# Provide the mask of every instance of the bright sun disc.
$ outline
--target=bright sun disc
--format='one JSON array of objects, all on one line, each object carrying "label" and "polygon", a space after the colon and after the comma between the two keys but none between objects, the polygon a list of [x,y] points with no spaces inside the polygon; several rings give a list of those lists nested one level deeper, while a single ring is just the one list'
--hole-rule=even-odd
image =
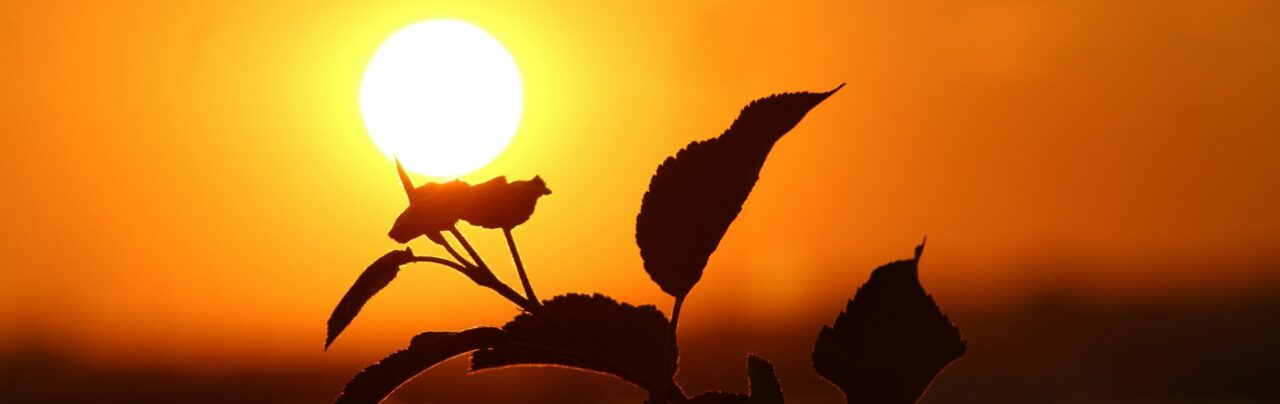
[{"label": "bright sun disc", "polygon": [[512,56],[496,39],[476,26],[457,20],[431,20],[410,25],[394,33],[376,51],[365,72],[360,90],[360,106],[366,127],[378,148],[386,155],[398,157],[408,170],[436,177],[454,178],[478,169],[491,161],[509,144],[518,126],[522,108],[522,84],[517,66]]}]

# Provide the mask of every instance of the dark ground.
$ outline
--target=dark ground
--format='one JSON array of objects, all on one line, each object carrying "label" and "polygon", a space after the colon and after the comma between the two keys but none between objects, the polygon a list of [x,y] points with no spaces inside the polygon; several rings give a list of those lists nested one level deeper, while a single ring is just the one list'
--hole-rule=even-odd
[{"label": "dark ground", "polygon": [[[1280,403],[1280,301],[1280,297],[1258,296],[1211,302],[1186,302],[1179,304],[1090,304],[1066,297],[1043,297],[1010,310],[980,313],[954,312],[951,316],[969,342],[969,354],[946,370],[922,400],[927,404],[962,403]],[[36,351],[6,355],[0,362],[0,403],[92,402],[99,403],[185,402],[190,403],[310,403],[329,402],[359,365],[276,372],[238,372],[216,375],[197,375],[169,369],[105,369],[81,366],[56,355]],[[682,345],[686,354],[679,379],[690,393],[713,388],[742,390],[745,378],[745,353],[753,352],[774,361],[790,402],[840,402],[837,390],[816,377],[808,365],[809,345],[817,330],[807,321],[774,334],[747,333],[740,329],[725,328],[686,337]],[[607,377],[551,368],[499,370],[464,376],[465,360],[455,359],[407,385],[393,397],[395,401],[446,403],[483,402],[546,402],[637,403],[644,397],[641,391]]]}]

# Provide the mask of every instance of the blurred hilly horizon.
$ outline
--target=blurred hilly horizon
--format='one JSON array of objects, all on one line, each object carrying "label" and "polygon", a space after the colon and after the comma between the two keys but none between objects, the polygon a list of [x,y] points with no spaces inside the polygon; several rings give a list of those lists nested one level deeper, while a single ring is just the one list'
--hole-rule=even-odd
[{"label": "blurred hilly horizon", "polygon": [[[944,294],[933,294],[969,342],[969,354],[944,371],[921,401],[925,404],[956,403],[1268,403],[1280,400],[1280,388],[1273,380],[1280,368],[1280,296],[1270,292],[1280,285],[1280,277],[1258,282],[1254,291],[1228,295],[1178,295],[1140,300],[1098,299],[1068,288],[1043,288],[999,307],[955,307]],[[32,339],[24,348],[0,353],[0,399],[6,402],[87,402],[118,403],[185,402],[302,403],[330,401],[349,377],[381,355],[335,360],[317,347],[314,357],[291,364],[239,363],[214,370],[153,363],[146,358],[133,358],[132,364],[84,362],[70,352]],[[826,312],[796,313],[791,324],[759,324],[744,316],[682,331],[682,364],[679,379],[689,392],[717,389],[741,392],[747,352],[773,360],[791,402],[836,402],[842,399],[835,387],[818,378],[808,364],[816,331],[835,316],[838,306]],[[556,368],[517,368],[466,374],[467,360],[463,355],[425,373],[395,393],[388,402],[492,402],[537,403],[578,402],[621,403],[643,400],[644,392],[610,377]],[[922,268],[926,289],[933,269],[926,261]],[[849,294],[862,280],[850,278]]]}]

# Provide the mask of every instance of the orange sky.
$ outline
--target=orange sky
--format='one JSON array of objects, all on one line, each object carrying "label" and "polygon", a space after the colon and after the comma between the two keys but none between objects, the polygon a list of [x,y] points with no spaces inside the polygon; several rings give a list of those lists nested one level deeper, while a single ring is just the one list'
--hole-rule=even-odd
[{"label": "orange sky", "polygon": [[[760,319],[781,328],[790,316],[831,316],[875,265],[908,255],[923,234],[930,236],[923,280],[945,307],[982,307],[1051,286],[1116,299],[1166,294],[1194,296],[1233,293],[1275,273],[1280,254],[1280,6],[1268,1],[1117,2],[1098,1],[708,2],[666,5],[455,1],[286,2],[6,2],[0,6],[0,118],[3,122],[0,270],[0,352],[39,343],[96,361],[156,360],[230,365],[377,357],[421,330],[499,324],[515,312],[507,303],[438,268],[416,266],[371,302],[330,354],[320,354],[324,319],[360,269],[396,244],[384,235],[406,202],[391,166],[363,130],[356,97],[363,68],[380,42],[403,25],[430,18],[460,18],[488,30],[510,49],[522,71],[526,96],[523,122],[508,151],[466,180],[541,175],[554,192],[516,234],[540,295],[600,291],[634,303],[671,304],[642,271],[632,232],[640,198],[657,163],[690,141],[719,134],[748,101],[779,91],[822,90],[849,83],[775,147],[754,193],[686,305],[683,333],[716,323]],[[493,263],[504,262],[501,234],[469,231]]]}]

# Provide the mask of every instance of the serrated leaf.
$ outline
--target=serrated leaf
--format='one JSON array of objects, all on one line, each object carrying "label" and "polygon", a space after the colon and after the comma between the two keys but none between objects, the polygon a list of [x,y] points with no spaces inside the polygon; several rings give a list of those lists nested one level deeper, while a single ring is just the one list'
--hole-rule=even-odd
[{"label": "serrated leaf", "polygon": [[343,404],[378,403],[388,396],[399,387],[422,372],[450,358],[479,349],[503,345],[506,339],[501,330],[491,327],[479,327],[457,332],[426,332],[414,337],[408,347],[392,354],[377,363],[366,368],[350,380],[334,403]]},{"label": "serrated leaf", "polygon": [[[618,302],[604,295],[567,294],[555,297],[544,303],[545,310],[611,359],[614,363],[603,362],[594,358],[592,353],[569,340],[555,329],[529,314],[521,314],[502,327],[511,343],[505,346],[477,351],[472,356],[472,371],[517,365],[557,365],[589,370],[613,375],[645,389],[653,384],[653,375],[659,374],[668,321],[664,314],[651,305],[637,306]],[[622,372],[613,365],[621,366],[631,372]]]},{"label": "serrated leaf", "polygon": [[751,404],[782,404],[785,402],[783,393],[779,382],[776,376],[773,365],[765,359],[752,355],[748,355],[748,362],[749,394]]},{"label": "serrated leaf", "polygon": [[641,210],[637,217],[636,238],[647,274],[668,294],[679,298],[686,295],[701,277],[704,267],[730,225],[737,216],[757,180],[761,168],[774,143],[800,122],[809,111],[840,88],[822,93],[790,93],[775,95],[754,101],[744,108],[728,130],[716,138],[692,143],[659,166],[642,201]]},{"label": "serrated leaf", "polygon": [[326,350],[350,323],[369,299],[386,286],[394,279],[402,265],[414,261],[415,257],[411,249],[407,248],[403,250],[393,250],[383,255],[365,269],[338,303],[327,322],[327,336],[325,344]]},{"label": "serrated leaf", "polygon": [[813,364],[818,373],[841,389],[849,403],[870,404],[914,404],[932,381],[948,364],[964,355],[966,346],[958,330],[942,312],[918,280],[918,261],[923,248],[922,243],[916,250],[916,258],[889,263],[874,270],[866,283],[861,286],[832,326],[824,326],[818,337],[813,354]]}]

